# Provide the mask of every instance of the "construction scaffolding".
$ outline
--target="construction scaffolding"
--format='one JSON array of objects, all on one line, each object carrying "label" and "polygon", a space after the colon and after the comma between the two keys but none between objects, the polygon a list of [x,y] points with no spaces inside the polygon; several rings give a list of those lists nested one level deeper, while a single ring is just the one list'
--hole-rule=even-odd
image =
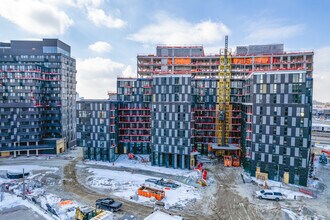
[{"label": "construction scaffolding", "polygon": [[216,118],[217,122],[216,121],[217,126],[216,130],[217,130],[218,145],[223,146],[228,145],[229,136],[229,132],[231,128],[232,107],[230,103],[230,94],[231,62],[231,53],[228,53],[228,36],[226,36],[226,42],[225,49],[220,51],[220,62],[219,67],[218,84],[218,88],[217,103],[216,108],[218,113],[218,117]]}]

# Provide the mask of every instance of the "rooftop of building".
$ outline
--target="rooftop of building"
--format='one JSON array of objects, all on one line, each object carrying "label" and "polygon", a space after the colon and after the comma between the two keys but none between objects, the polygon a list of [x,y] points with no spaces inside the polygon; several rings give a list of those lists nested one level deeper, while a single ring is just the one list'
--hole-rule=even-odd
[{"label": "rooftop of building", "polygon": [[0,42],[0,55],[38,55],[46,53],[61,53],[67,56],[70,56],[71,51],[71,47],[69,45],[58,39],[49,38],[45,38],[41,40],[12,40],[9,42]]},{"label": "rooftop of building", "polygon": [[75,101],[77,102],[107,102],[111,100],[108,99],[81,99],[79,100]]},{"label": "rooftop of building", "polygon": [[[207,57],[220,56],[220,47],[219,49],[219,53],[213,54],[205,54],[203,45],[156,45],[156,54],[139,54],[136,56],[141,57],[151,56],[162,57]],[[241,46],[237,46],[235,51],[231,52],[231,48],[228,49],[228,52],[234,56],[249,56],[268,55],[272,55],[295,54],[314,54],[313,50],[302,51],[296,50],[298,51],[284,51],[284,44],[265,44],[263,45],[255,45]]]}]

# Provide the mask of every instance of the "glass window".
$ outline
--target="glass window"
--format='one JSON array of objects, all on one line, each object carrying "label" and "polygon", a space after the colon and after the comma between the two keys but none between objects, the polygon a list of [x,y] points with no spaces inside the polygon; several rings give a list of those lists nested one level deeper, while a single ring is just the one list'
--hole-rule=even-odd
[{"label": "glass window", "polygon": [[293,76],[292,82],[296,83],[299,82],[299,74],[293,74],[292,78]]}]

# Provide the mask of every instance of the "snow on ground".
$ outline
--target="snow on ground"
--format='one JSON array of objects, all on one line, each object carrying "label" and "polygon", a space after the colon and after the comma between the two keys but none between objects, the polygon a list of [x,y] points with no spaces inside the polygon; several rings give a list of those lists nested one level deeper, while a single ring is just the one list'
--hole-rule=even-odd
[{"label": "snow on ground", "polygon": [[[27,200],[23,200],[22,198],[17,196],[22,194],[22,188],[17,188],[12,191],[16,194],[12,195],[5,192],[5,198],[4,202],[0,202],[0,214],[2,208],[9,208],[14,207],[19,205],[23,205],[29,208],[31,208],[36,212],[41,215],[40,213],[46,213],[47,208],[47,204],[51,206],[55,210],[58,215],[60,219],[73,219],[75,214],[75,207],[79,207],[77,206],[81,205],[74,201],[72,201],[66,205],[60,203],[63,199],[53,194],[47,193],[41,188],[34,189],[29,193],[25,196],[31,200],[31,198],[35,198],[37,202],[40,206],[31,202]],[[49,217],[45,219],[54,219]],[[49,216],[45,214],[44,215]]]},{"label": "snow on ground", "polygon": [[92,173],[93,175],[92,177],[88,178],[88,184],[94,187],[101,188],[110,188],[113,190],[124,190],[130,187],[137,187],[144,183],[145,179],[150,178],[152,177],[138,174],[133,174],[129,172],[119,171],[113,171],[109,170],[99,169],[88,168],[88,171]]},{"label": "snow on ground", "polygon": [[4,166],[0,166],[0,170],[11,172],[17,172],[21,173],[23,170],[24,168],[24,172],[30,172],[34,170],[53,170],[55,171],[59,169],[56,167],[50,167],[35,165],[2,165]]},{"label": "snow on ground", "polygon": [[319,148],[326,150],[330,150],[330,145],[318,144],[317,142],[314,147]]},{"label": "snow on ground", "polygon": [[4,209],[5,208],[10,208],[22,205],[23,206],[25,206],[31,209],[37,213],[41,216],[48,220],[53,220],[53,218],[46,214],[45,215],[45,211],[44,211],[35,205],[26,200],[24,200],[21,198],[15,195],[7,194],[9,193],[4,193],[4,199],[1,203],[0,201],[0,210]]},{"label": "snow on ground", "polygon": [[[270,180],[267,180],[267,185],[270,187],[282,187],[285,185],[281,182],[274,181]],[[251,179],[257,183],[259,184],[257,185],[265,185],[265,181],[264,180],[256,179],[255,177],[251,177]]]},{"label": "snow on ground", "polygon": [[[106,188],[115,191],[114,195],[124,198],[128,200],[137,193],[137,189],[143,184],[148,185],[155,188],[161,189],[162,187],[155,185],[151,183],[145,182],[146,179],[155,177],[150,176],[121,171],[117,171],[100,169],[88,168],[88,170],[92,175],[88,178],[87,182],[90,186],[98,188]],[[177,206],[175,205],[183,206],[187,204],[188,202],[201,197],[199,190],[191,186],[176,182],[181,186],[176,189],[165,190],[165,197],[162,201],[169,206]],[[147,203],[153,200],[139,195],[139,200],[136,202],[143,203]]]},{"label": "snow on ground", "polygon": [[282,207],[282,211],[286,213],[288,217],[292,220],[302,220],[305,219],[301,216],[300,216],[291,210],[287,208]]},{"label": "snow on ground", "polygon": [[[40,206],[26,200],[22,200],[21,198],[16,196],[22,194],[22,179],[14,179],[0,178],[0,184],[7,183],[11,183],[10,189],[16,195],[12,195],[8,194],[9,202],[9,206],[3,206],[9,208],[19,205],[23,205],[29,208],[31,206],[35,207],[33,210],[40,214],[40,212],[46,212],[47,208],[46,204],[50,205],[54,209],[61,219],[73,219],[75,212],[75,207],[80,205],[73,200],[72,203],[65,205],[60,205],[59,202],[63,201],[63,199],[54,194],[46,193],[43,186],[35,187],[35,182],[39,177],[39,179],[45,175],[58,171],[58,167],[53,167],[33,165],[11,165],[9,166],[0,166],[0,172],[22,172],[22,168],[26,172],[43,171],[36,174],[30,175],[25,179],[27,192],[26,196],[30,199],[34,198]],[[0,207],[2,207],[2,203],[0,201]],[[48,217],[49,220],[54,218]],[[12,199],[14,203],[10,202]],[[11,203],[14,206],[10,206]],[[19,202],[23,201],[23,203]],[[44,215],[48,216],[47,214]]]},{"label": "snow on ground", "polygon": [[191,175],[191,173],[196,171],[177,169],[163,167],[153,166],[152,167],[150,162],[142,162],[142,158],[148,161],[149,155],[137,155],[138,159],[138,160],[133,159],[129,159],[127,155],[120,155],[114,163],[105,162],[97,161],[89,161],[84,163],[89,164],[94,164],[106,166],[123,167],[131,168],[136,169],[145,170],[162,173],[180,176],[187,176]]},{"label": "snow on ground", "polygon": [[[271,190],[275,190],[280,192],[287,197],[284,197],[289,200],[293,200],[296,198],[297,199],[301,197],[310,198],[314,198],[310,196],[300,192],[295,191],[290,188],[290,185],[283,184],[282,182],[273,181],[271,180],[267,180],[267,184],[269,188],[270,187]],[[265,181],[254,178],[256,177],[252,177],[250,178],[259,184],[257,185],[265,185]]]},{"label": "snow on ground", "polygon": [[312,198],[313,198],[313,197],[300,192],[295,191],[288,189],[276,187],[272,187],[271,190],[275,190],[280,192],[287,197],[284,197],[289,200],[294,200],[296,196],[296,199],[300,198],[298,197]]}]

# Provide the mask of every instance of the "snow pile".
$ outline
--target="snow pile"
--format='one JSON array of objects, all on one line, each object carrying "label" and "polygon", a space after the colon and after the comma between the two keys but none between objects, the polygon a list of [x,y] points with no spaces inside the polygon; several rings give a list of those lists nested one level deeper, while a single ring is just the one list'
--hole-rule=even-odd
[{"label": "snow pile", "polygon": [[282,206],[282,211],[286,213],[288,217],[292,220],[303,220],[303,217],[300,216],[294,212],[286,208],[283,208]]},{"label": "snow pile", "polygon": [[142,162],[142,157],[144,160],[148,160],[149,156],[147,155],[137,155],[137,160],[133,159],[129,159],[127,155],[120,155],[117,160],[113,163],[97,161],[89,161],[84,163],[88,164],[95,165],[93,164],[99,165],[115,167],[125,167],[135,169],[145,170],[162,173],[180,176],[189,176],[192,172],[196,171],[178,169],[168,168],[164,167],[152,166],[150,162]]},{"label": "snow pile", "polygon": [[[281,182],[279,182],[271,180],[268,180],[266,181],[268,186],[271,187],[282,187],[285,185]],[[265,185],[265,181],[264,180],[256,179],[255,177],[251,177],[251,179],[257,183],[259,185],[263,185],[263,186]]]},{"label": "snow pile", "polygon": [[300,197],[313,198],[313,197],[300,192],[294,191],[289,189],[274,187],[273,187],[270,189],[275,191],[275,190],[280,192],[287,197],[284,198],[291,200],[294,200],[295,198],[298,199]]},{"label": "snow pile", "polygon": [[21,173],[23,170],[24,168],[24,172],[30,172],[34,170],[52,170],[56,171],[59,169],[56,167],[50,167],[34,165],[10,165],[6,166],[0,166],[0,170],[6,171],[9,172],[16,172]]},{"label": "snow pile", "polygon": [[39,197],[41,204],[41,206],[45,209],[47,209],[46,204],[48,204],[53,207],[53,206],[57,206],[57,205],[61,200],[62,199],[57,196],[52,194],[47,194],[43,196],[41,196]]},{"label": "snow pile", "polygon": [[[5,183],[9,183],[9,189],[14,195],[7,194],[10,199],[17,197],[14,204],[10,202],[8,206],[3,206],[10,208],[14,206],[21,205],[28,207],[33,206],[33,210],[39,214],[41,213],[49,217],[44,219],[54,219],[48,216],[51,215],[44,214],[48,208],[49,205],[58,215],[60,219],[74,219],[75,209],[79,204],[73,201],[66,205],[58,204],[64,200],[56,195],[48,193],[46,193],[40,181],[41,178],[47,174],[50,174],[58,171],[58,167],[52,167],[33,165],[13,165],[11,166],[0,166],[0,173],[12,172],[16,172],[21,173],[23,168],[25,172],[30,172],[31,174],[25,178],[26,188],[26,194],[27,200],[23,200],[15,195],[22,195],[23,186],[22,179],[13,180],[4,178],[0,178],[0,184]],[[0,208],[2,205],[0,201]],[[13,204],[13,206],[9,205]]]},{"label": "snow pile", "polygon": [[88,170],[92,175],[93,176],[88,178],[88,184],[94,187],[99,188],[105,188],[113,190],[126,190],[131,188],[135,188],[139,186],[144,183],[145,179],[149,178],[151,177],[143,175],[137,174],[133,174],[129,172],[108,170],[98,169],[88,168]]},{"label": "snow pile", "polygon": [[162,202],[164,202],[170,206],[183,206],[185,205],[192,200],[196,200],[201,198],[200,191],[197,189],[190,186],[184,185],[182,185],[182,186],[176,189],[165,190],[165,195],[166,195]]},{"label": "snow pile", "polygon": [[[87,184],[93,187],[100,188],[105,188],[110,190],[115,191],[114,195],[129,200],[136,195],[138,189],[142,184],[150,186],[155,188],[162,189],[162,187],[148,182],[144,181],[149,178],[154,178],[150,176],[120,171],[106,170],[100,169],[88,168],[88,171],[93,175],[88,178]],[[201,198],[200,191],[191,186],[175,182],[181,186],[176,189],[172,189],[164,188],[165,193],[165,197],[162,201],[167,205],[171,207],[174,206],[185,206],[187,203],[195,200]],[[147,198],[139,195],[138,203],[146,203],[154,202],[154,198]]]},{"label": "snow pile", "polygon": [[316,148],[320,148],[324,150],[330,150],[330,145],[318,144],[317,142],[314,147]]},{"label": "snow pile", "polygon": [[[268,180],[266,181],[268,186],[271,190],[275,190],[282,193],[285,197],[287,199],[292,200],[300,198],[301,197],[312,198],[314,198],[310,196],[303,193],[292,190],[289,186],[291,185],[287,185],[281,182],[274,181],[270,180]],[[256,179],[255,177],[251,177],[251,179],[255,181],[258,185],[262,185],[265,186],[265,181],[263,180]]]},{"label": "snow pile", "polygon": [[21,198],[15,195],[13,195],[5,193],[4,199],[1,203],[0,201],[0,210],[4,209],[5,208],[10,208],[22,205],[31,209],[35,212],[37,213],[45,219],[50,220],[54,219],[45,213],[42,209],[28,201]]}]

